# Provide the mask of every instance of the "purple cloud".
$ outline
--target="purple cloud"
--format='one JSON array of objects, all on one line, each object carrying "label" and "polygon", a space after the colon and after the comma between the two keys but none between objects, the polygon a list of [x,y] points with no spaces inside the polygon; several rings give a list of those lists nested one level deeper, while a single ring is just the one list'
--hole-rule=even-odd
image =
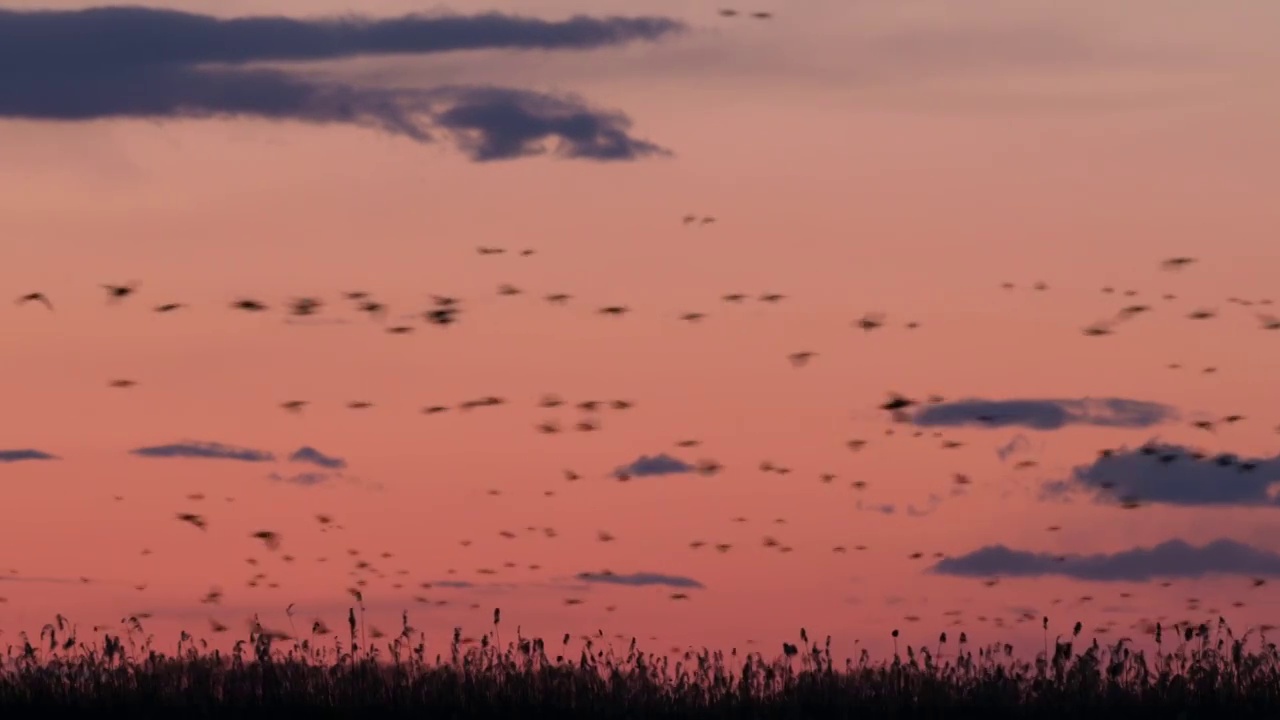
[{"label": "purple cloud", "polygon": [[210,442],[186,441],[172,444],[138,448],[128,451],[132,454],[144,457],[161,458],[189,458],[222,459],[249,462],[263,462],[275,460],[275,456],[271,452],[247,448],[243,448]]},{"label": "purple cloud", "polygon": [[1198,547],[1176,538],[1150,548],[1140,547],[1113,553],[1059,555],[1012,549],[1002,545],[989,546],[958,557],[943,559],[929,569],[933,573],[969,577],[1011,576],[1028,577],[1055,575],[1090,581],[1146,581],[1155,578],[1198,578],[1214,574],[1280,577],[1280,554],[1226,539],[1220,539]]},{"label": "purple cloud", "polygon": [[410,88],[353,84],[321,79],[308,73],[261,67],[250,64],[327,60],[387,54],[425,54],[467,50],[581,50],[661,39],[684,29],[678,21],[659,17],[575,17],[558,22],[494,13],[475,15],[410,15],[394,18],[305,19],[267,16],[226,19],[178,11],[136,7],[103,7],[80,10],[0,10],[0,118],[82,121],[107,118],[168,118],[247,117],[367,126],[420,142],[432,142],[439,131],[479,162],[550,153],[569,158],[624,160],[667,153],[661,147],[629,135],[629,121],[623,114],[593,109],[579,99],[508,88],[470,87]]},{"label": "purple cloud", "polygon": [[1127,498],[1143,502],[1183,506],[1280,506],[1280,455],[1268,458],[1247,458],[1229,454],[1207,455],[1180,445],[1148,443],[1138,448],[1113,450],[1088,464],[1076,466],[1068,478],[1047,483],[1043,489],[1043,496],[1052,498],[1078,493],[1091,493],[1097,501],[1113,501]]},{"label": "purple cloud", "polygon": [[922,407],[911,417],[914,424],[927,427],[945,426],[949,427],[973,425],[988,428],[1018,426],[1038,430],[1055,430],[1070,425],[1087,425],[1108,427],[1141,428],[1153,426],[1177,418],[1177,413],[1173,408],[1157,403],[1120,398],[1046,399],[1000,400],[968,399],[934,404]]}]

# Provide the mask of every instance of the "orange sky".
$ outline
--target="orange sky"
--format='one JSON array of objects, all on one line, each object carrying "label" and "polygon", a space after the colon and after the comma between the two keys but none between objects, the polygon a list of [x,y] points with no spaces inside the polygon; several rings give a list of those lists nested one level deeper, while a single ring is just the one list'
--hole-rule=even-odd
[{"label": "orange sky", "polygon": [[[163,631],[261,614],[269,626],[286,626],[285,605],[341,626],[354,547],[388,575],[364,592],[377,624],[394,629],[401,607],[442,641],[454,624],[482,633],[494,606],[529,632],[611,632],[727,647],[753,637],[770,650],[799,630],[836,635],[837,655],[887,651],[892,626],[912,643],[932,641],[960,609],[971,639],[1039,645],[1038,622],[1001,631],[975,619],[1027,612],[1123,629],[1139,617],[1202,618],[1181,608],[1192,595],[1241,626],[1274,620],[1276,595],[1237,576],[1138,584],[1007,578],[995,587],[924,573],[934,551],[956,556],[993,544],[1052,553],[1109,553],[1178,538],[1198,544],[1222,537],[1274,549],[1276,509],[1145,508],[1043,501],[1036,488],[1093,459],[1095,448],[1160,439],[1264,458],[1275,456],[1277,337],[1225,298],[1275,294],[1279,108],[1274,47],[1280,8],[1258,3],[1131,2],[1105,8],[1043,2],[859,3],[825,0],[776,7],[772,22],[718,18],[714,2],[537,2],[452,4],[457,12],[507,11],[556,19],[575,13],[667,15],[691,25],[683,37],[619,49],[538,53],[474,52],[328,62],[319,67],[354,83],[488,83],[575,94],[633,119],[632,133],[671,149],[674,156],[616,163],[538,158],[474,164],[447,143],[424,145],[369,129],[260,120],[0,121],[0,286],[13,297],[40,288],[58,308],[0,308],[0,449],[40,448],[61,460],[0,464],[6,508],[0,565],[21,577],[94,578],[90,585],[0,580],[4,640],[64,612],[86,625],[148,610]],[[959,449],[888,427],[877,406],[889,391],[996,399],[1116,397],[1167,403],[1188,418],[1240,413],[1248,420],[1212,435],[1179,422],[1149,429],[946,430]],[[131,456],[129,449],[184,440],[227,443],[287,455],[304,444],[348,460],[350,481],[298,488],[265,479],[294,466]],[[464,298],[461,323],[393,337],[344,307],[340,291],[369,289],[398,315],[426,310],[433,292]],[[182,10],[223,15],[420,11],[414,2],[219,2],[182,3]],[[602,410],[602,432],[539,435],[535,423],[580,412],[535,407],[549,391],[572,401],[633,399],[633,410]],[[612,468],[658,452],[725,463],[723,474],[608,480]],[[681,604],[664,587],[566,587],[578,571],[683,575],[706,585]],[[278,306],[300,295],[323,295],[348,325],[285,326]],[[1128,302],[1149,302],[1156,311],[1101,339],[1079,333]],[[1020,431],[1033,440],[1038,467],[1015,471],[993,451]],[[509,405],[426,417],[418,409],[493,394]],[[108,308],[99,284],[141,280],[139,296]],[[247,536],[264,527],[282,532],[291,567]],[[417,582],[450,579],[503,585],[490,589],[416,590]],[[787,294],[780,304],[720,302],[727,292]],[[276,306],[260,317],[226,309],[241,294]],[[849,323],[871,310],[886,313],[889,326],[866,334]],[[250,556],[282,587],[248,589]],[[534,257],[476,255],[476,245],[538,249]],[[1182,273],[1161,272],[1159,261],[1178,254],[1201,259]],[[173,520],[176,511],[207,514],[207,534]],[[314,513],[331,513],[346,530],[320,535]],[[1223,317],[1198,324],[1183,316],[1198,307],[1220,308]],[[955,471],[975,479],[967,496],[949,497]],[[214,584],[227,590],[224,608],[196,602]],[[691,540],[735,543],[730,553],[688,549]],[[715,214],[711,227],[682,228],[684,213]],[[933,492],[945,497],[934,513],[909,517]],[[276,407],[291,398],[313,403],[299,418]],[[896,504],[892,516],[856,510],[858,502]],[[817,351],[809,367],[792,369],[788,352]],[[166,317],[148,309],[170,300],[193,305]],[[763,459],[794,468],[786,477],[759,472]],[[1105,285],[1141,291],[1136,301],[1100,293]],[[635,310],[621,319],[593,313],[611,303]],[[552,291],[575,295],[565,308],[539,300]],[[794,548],[788,555],[760,546],[767,534]],[[416,593],[452,602],[439,609],[413,603]],[[8,0],[6,8],[82,6]],[[497,297],[501,282],[526,289],[523,296]],[[698,326],[677,319],[695,309],[710,315]],[[119,376],[140,382],[129,391],[106,387]],[[871,440],[859,455],[844,447],[851,437]],[[704,441],[692,452],[672,447],[686,437]],[[345,410],[349,400],[375,401],[371,410]]]}]

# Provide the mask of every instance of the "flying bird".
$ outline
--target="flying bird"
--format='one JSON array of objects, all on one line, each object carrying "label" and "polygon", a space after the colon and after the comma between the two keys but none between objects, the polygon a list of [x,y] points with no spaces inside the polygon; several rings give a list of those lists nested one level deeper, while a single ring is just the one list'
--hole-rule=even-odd
[{"label": "flying bird", "polygon": [[241,299],[232,303],[232,308],[242,310],[249,312],[261,312],[267,310],[267,306],[257,300],[249,299]]},{"label": "flying bird", "polygon": [[120,285],[103,284],[101,287],[107,291],[108,302],[117,302],[131,295],[136,291],[138,283],[130,283],[132,284]]},{"label": "flying bird", "polygon": [[1194,257],[1178,256],[1169,258],[1161,262],[1161,267],[1166,270],[1178,270],[1186,267],[1197,261]]},{"label": "flying bird", "polygon": [[52,311],[54,309],[50,300],[42,292],[32,292],[19,297],[14,304],[23,305],[32,302],[38,302],[44,305],[48,309]]}]

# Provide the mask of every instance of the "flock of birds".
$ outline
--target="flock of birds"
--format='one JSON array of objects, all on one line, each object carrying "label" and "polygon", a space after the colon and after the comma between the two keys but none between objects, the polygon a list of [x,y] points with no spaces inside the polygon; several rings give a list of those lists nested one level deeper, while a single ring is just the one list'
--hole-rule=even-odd
[{"label": "flock of birds", "polygon": [[[393,590],[405,590],[409,569],[396,569],[390,576],[374,564],[395,557],[384,551],[376,559],[367,557],[356,547],[347,550],[352,565],[350,595],[362,602],[364,589],[374,580],[388,580]],[[555,394],[546,394],[536,404],[541,410],[573,406],[585,415],[570,427],[583,433],[598,430],[601,425],[592,416],[602,411],[624,411],[634,407],[636,401],[623,399],[568,401]],[[343,292],[339,298],[356,312],[384,322],[386,332],[401,335],[414,331],[414,326],[386,323],[390,309],[363,290]],[[911,413],[926,405],[946,402],[937,394],[918,399],[890,392],[886,400],[877,407],[892,423],[911,426]],[[1255,466],[1226,455],[1211,457],[1202,453],[1185,453],[1151,444],[1140,449],[1158,462],[1200,461],[1237,466],[1241,472],[1253,471]],[[449,326],[464,318],[461,298],[432,295],[432,305],[416,315],[429,326]],[[1085,327],[1083,333],[1089,336],[1109,335],[1120,325],[1152,310],[1150,305],[1133,302],[1122,307],[1110,320]],[[310,317],[321,313],[328,305],[322,297],[302,297],[290,300],[283,306],[289,317]],[[114,305],[137,301],[141,283],[102,284],[105,302]],[[298,558],[282,551],[281,533],[264,529],[251,533],[267,552],[276,554],[283,563],[294,563]],[[737,292],[722,294],[721,301],[733,304],[753,301],[777,304],[787,298],[781,293],[750,294]],[[45,292],[32,290],[14,301],[21,307],[36,305],[55,312],[55,303]],[[229,303],[230,310],[261,314],[272,309],[265,301],[241,297]],[[884,313],[869,313],[852,321],[852,327],[868,333],[886,326]],[[211,529],[207,514],[189,511],[176,513],[174,518],[204,533]],[[278,582],[260,569],[262,560],[248,558],[255,571],[246,586],[279,588]],[[506,398],[490,396],[460,402],[454,407],[462,411],[508,404]],[[718,553],[729,553],[735,544],[694,538],[687,546],[694,551],[708,547]],[[1194,427],[1210,432],[1220,424],[1236,424],[1246,419],[1240,415],[1228,415],[1218,420],[1194,420]],[[696,472],[711,476],[725,469],[717,460],[702,459],[693,464]],[[787,355],[794,367],[805,367],[818,353],[805,349]],[[1192,257],[1174,257],[1162,262],[1163,269],[1176,272],[1196,262]],[[314,516],[322,533],[345,529],[329,514]],[[794,552],[794,548],[772,536],[762,538],[763,548],[782,553]],[[793,469],[766,459],[758,465],[759,472],[788,475]],[[150,307],[156,313],[171,313],[188,308],[186,302],[168,301]],[[690,214],[681,219],[685,226],[704,226],[716,222],[713,216]],[[1262,328],[1280,331],[1280,318],[1260,312],[1256,314]],[[220,604],[225,592],[215,586],[199,600],[208,605]],[[284,411],[300,413],[309,405],[308,400],[289,400],[279,404]],[[1192,320],[1209,320],[1219,315],[1214,309],[1196,309],[1185,316]],[[556,420],[536,424],[535,431],[550,434],[565,430]],[[557,531],[552,527],[528,526],[524,531],[555,539]],[[946,438],[937,431],[928,434],[941,441],[942,449],[960,448],[964,443]],[[566,292],[544,295],[547,303],[566,304],[574,298]],[[626,306],[598,307],[599,314],[620,316],[632,311]],[[480,246],[476,253],[485,257],[506,254],[506,247]],[[676,316],[684,322],[700,322],[709,316],[706,312],[687,312]],[[1229,299],[1230,303],[1246,307],[1271,305],[1270,300]],[[869,551],[866,544],[832,546],[830,552]],[[847,450],[857,452],[868,446],[868,439],[857,438],[846,441]],[[422,594],[412,595],[415,602],[436,606],[448,605],[448,600],[431,600]],[[346,408],[364,411],[375,406],[369,400],[352,400]],[[517,295],[524,291],[505,283],[496,289],[499,296]],[[967,474],[954,473],[952,481],[958,489],[973,483]],[[691,449],[701,445],[697,438],[675,441],[676,448]],[[132,379],[109,380],[110,387],[131,388],[138,384]],[[1105,287],[1101,292],[1133,298],[1138,292]],[[830,485],[839,478],[835,472],[821,472],[816,479]],[[448,412],[451,406],[437,405],[421,408],[424,414]],[[562,479],[570,483],[582,479],[580,473],[566,468]],[[1140,507],[1141,498],[1120,498],[1124,508]],[[227,631],[227,625],[210,617],[210,628],[215,632]],[[1001,617],[979,616],[975,619],[1003,627]],[[596,540],[606,543],[616,540],[611,533],[599,530]],[[869,483],[857,479],[848,486],[855,491],[865,490]],[[585,599],[576,596],[563,598],[565,605],[581,605]],[[689,592],[669,592],[671,600],[689,600]],[[620,469],[611,475],[622,483],[633,478]],[[1033,622],[1038,616],[1027,611],[1016,622]],[[1188,598],[1188,610],[1201,610],[1198,598]],[[479,568],[477,575],[497,575],[498,568]],[[961,624],[960,611],[947,611],[956,625]],[[1029,286],[1036,291],[1048,291],[1046,283],[1038,282]],[[504,529],[499,536],[514,540],[519,534]],[[1035,467],[1035,460],[1021,460],[1017,468]],[[917,551],[907,556],[912,560],[924,559],[927,553]],[[976,418],[981,422],[998,422],[996,415]],[[198,492],[186,498],[194,502],[206,499]],[[1111,623],[1095,628],[1099,633],[1111,631]],[[534,255],[535,249],[518,250],[520,256]],[[925,431],[911,427],[914,437],[925,436]],[[429,581],[418,584],[422,591],[434,587]],[[1109,457],[1115,451],[1104,448],[1099,456]],[[747,517],[732,517],[734,523],[747,523]],[[1094,598],[1085,594],[1077,602],[1088,603]],[[905,322],[906,329],[919,328],[919,323]],[[136,613],[126,621],[149,616],[145,613]],[[1256,577],[1251,586],[1260,587],[1265,581]],[[1004,290],[1016,289],[1015,283],[1003,283]],[[897,432],[893,426],[884,429],[886,436]],[[506,570],[518,567],[517,563],[505,562]],[[526,567],[534,572],[542,568],[536,563]],[[773,524],[784,525],[788,520],[778,517]],[[461,546],[470,546],[471,539],[460,539]],[[148,585],[139,583],[134,589],[142,592]],[[906,621],[918,621],[920,617],[908,614]],[[317,619],[313,628],[323,628],[323,620]],[[930,557],[943,558],[945,553],[933,552]],[[1061,526],[1051,525],[1047,531],[1060,531]],[[999,580],[989,579],[983,584],[993,586]],[[490,495],[501,495],[501,490],[489,490]],[[328,562],[328,557],[318,557],[316,562]],[[1165,301],[1176,299],[1174,295],[1164,295]],[[555,495],[549,488],[544,494]]]}]

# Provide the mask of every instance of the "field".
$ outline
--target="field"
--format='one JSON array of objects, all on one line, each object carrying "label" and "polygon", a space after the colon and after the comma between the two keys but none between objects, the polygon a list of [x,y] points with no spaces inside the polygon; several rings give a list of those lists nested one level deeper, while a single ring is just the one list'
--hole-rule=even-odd
[{"label": "field", "polygon": [[131,619],[122,634],[81,641],[72,622],[60,615],[36,637],[24,636],[7,647],[0,679],[0,711],[4,716],[92,709],[95,715],[243,716],[254,712],[306,712],[309,716],[554,717],[714,718],[953,717],[980,712],[985,718],[1020,717],[1275,717],[1280,711],[1280,658],[1274,645],[1254,631],[1237,638],[1227,625],[1160,629],[1151,637],[1112,644],[1085,643],[1077,634],[1065,639],[1046,637],[1045,651],[1029,662],[1015,658],[1010,646],[970,647],[964,634],[940,636],[935,647],[903,647],[890,659],[832,658],[829,642],[801,631],[796,643],[782,643],[775,655],[691,649],[680,657],[646,652],[635,645],[616,647],[600,638],[501,638],[498,611],[493,628],[478,639],[465,638],[458,627],[449,646],[433,652],[406,618],[400,635],[369,640],[353,614],[346,639],[318,624],[306,640],[256,627],[229,652],[208,649],[208,643],[184,633],[172,654],[156,649],[139,621]]}]

